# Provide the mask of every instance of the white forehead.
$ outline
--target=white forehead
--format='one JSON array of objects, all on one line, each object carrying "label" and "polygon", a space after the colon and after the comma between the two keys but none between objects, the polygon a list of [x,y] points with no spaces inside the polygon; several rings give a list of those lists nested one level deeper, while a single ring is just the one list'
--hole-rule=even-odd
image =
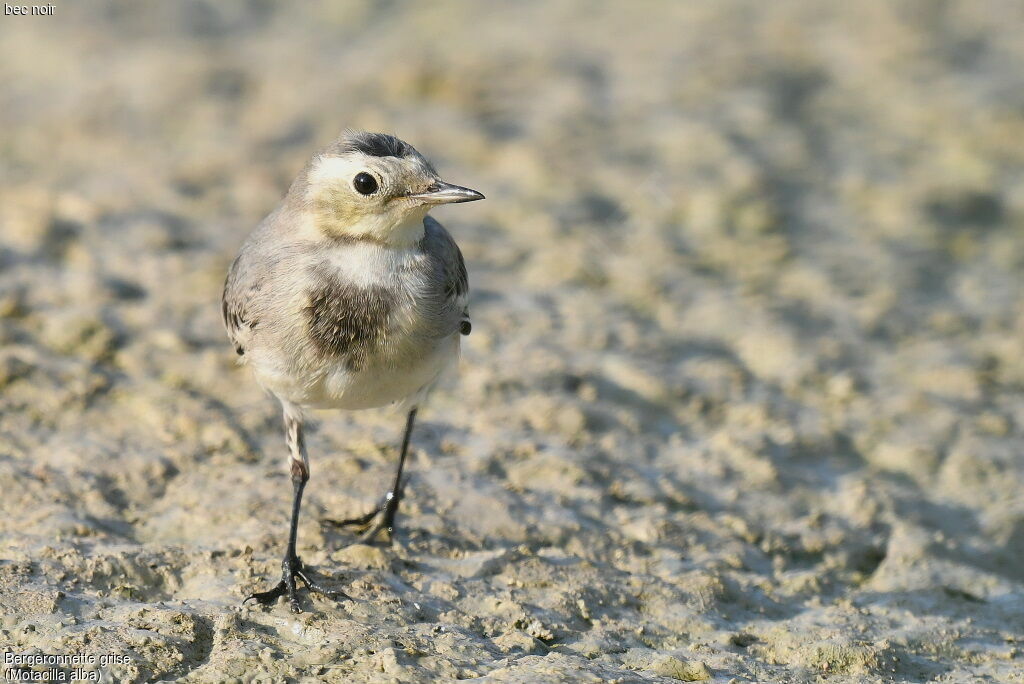
[{"label": "white forehead", "polygon": [[379,176],[382,169],[376,162],[380,159],[361,154],[353,154],[342,156],[321,156],[314,163],[308,175],[310,185],[319,186],[336,182],[340,179],[346,179],[350,181],[360,172],[367,171],[374,172],[374,175]]},{"label": "white forehead", "polygon": [[359,172],[370,172],[385,186],[407,182],[417,182],[420,178],[434,175],[423,160],[416,156],[399,157],[380,157],[357,152],[353,152],[342,156],[324,155],[315,160],[308,174],[308,179],[310,187],[321,187],[328,184],[335,184],[340,180],[351,182]]}]

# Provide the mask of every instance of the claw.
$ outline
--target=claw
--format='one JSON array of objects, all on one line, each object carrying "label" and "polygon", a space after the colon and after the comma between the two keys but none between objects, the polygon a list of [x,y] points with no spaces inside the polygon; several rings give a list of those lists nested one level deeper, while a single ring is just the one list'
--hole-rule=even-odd
[{"label": "claw", "polygon": [[387,533],[387,543],[390,544],[393,540],[393,520],[389,520],[386,513],[371,526],[360,534],[359,539],[361,543],[369,543],[375,540],[378,534]]},{"label": "claw", "polygon": [[340,520],[330,519],[322,519],[320,524],[341,528],[349,527],[360,528],[366,528],[373,519],[384,509],[385,503],[381,502],[369,512],[360,516]]},{"label": "claw", "polygon": [[361,516],[341,520],[323,519],[320,523],[334,527],[354,527],[360,532],[359,540],[364,543],[372,542],[381,532],[386,532],[390,543],[394,525],[394,520],[402,494],[395,494],[389,491],[378,504],[369,512]]},{"label": "claw", "polygon": [[273,604],[280,597],[284,595],[288,596],[291,609],[293,613],[302,613],[298,600],[296,577],[305,584],[308,591],[320,594],[333,600],[347,599],[352,598],[342,591],[329,589],[311,579],[307,573],[304,565],[300,559],[297,557],[287,558],[282,562],[282,579],[273,587],[266,591],[253,593],[243,600],[243,605],[252,599],[264,606]]}]

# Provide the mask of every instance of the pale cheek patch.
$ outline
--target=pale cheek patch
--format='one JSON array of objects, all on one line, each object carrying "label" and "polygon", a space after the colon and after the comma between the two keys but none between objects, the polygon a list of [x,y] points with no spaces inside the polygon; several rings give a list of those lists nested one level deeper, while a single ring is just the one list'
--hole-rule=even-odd
[{"label": "pale cheek patch", "polygon": [[326,188],[316,195],[311,204],[313,209],[316,224],[325,234],[349,233],[359,224],[362,214],[335,189]]},{"label": "pale cheek patch", "polygon": [[406,175],[396,179],[387,175],[388,183],[380,174],[380,166],[367,159],[340,157],[320,157],[311,167],[307,177],[306,199],[312,209],[315,225],[321,233],[333,237],[366,238],[409,245],[423,236],[422,220],[427,208],[408,207],[389,202],[377,194],[367,197],[358,195],[351,184],[359,172],[371,172],[382,186],[378,192],[385,196],[396,181],[401,186],[416,160],[396,160],[389,174],[399,173]]},{"label": "pale cheek patch", "polygon": [[325,157],[318,160],[309,172],[308,181],[307,199],[314,208],[318,223],[323,229],[330,228],[327,232],[335,232],[338,226],[350,226],[357,223],[366,210],[355,196],[351,185],[352,179],[356,174],[365,169],[365,165],[358,164],[351,160],[334,157]]}]

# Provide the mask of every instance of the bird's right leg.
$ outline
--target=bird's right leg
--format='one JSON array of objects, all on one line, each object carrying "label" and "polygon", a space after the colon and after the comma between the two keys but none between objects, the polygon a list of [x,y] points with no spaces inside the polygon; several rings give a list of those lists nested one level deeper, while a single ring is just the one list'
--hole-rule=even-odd
[{"label": "bird's right leg", "polygon": [[306,453],[302,429],[301,415],[298,409],[285,405],[285,427],[290,456],[290,467],[293,486],[293,503],[286,551],[282,564],[282,578],[276,585],[267,591],[252,593],[243,603],[253,599],[263,605],[270,605],[282,595],[287,595],[293,612],[297,613],[301,612],[297,597],[296,578],[300,579],[310,591],[322,594],[330,598],[343,598],[347,596],[343,592],[328,590],[308,577],[305,566],[297,555],[296,548],[298,522],[304,488],[309,478],[308,458]]}]

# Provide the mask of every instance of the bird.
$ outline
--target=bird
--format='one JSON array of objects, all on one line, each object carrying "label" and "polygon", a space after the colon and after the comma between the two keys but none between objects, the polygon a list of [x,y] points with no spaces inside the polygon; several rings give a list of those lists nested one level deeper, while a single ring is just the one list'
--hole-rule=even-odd
[{"label": "bird", "polygon": [[348,130],[312,156],[276,207],[248,236],[228,270],[222,296],[222,321],[239,360],[252,369],[256,381],[281,404],[292,487],[292,508],[280,581],[267,590],[250,594],[245,600],[269,606],[285,595],[293,612],[300,612],[297,579],[311,592],[337,599],[346,595],[315,582],[295,550],[302,497],[311,473],[302,429],[310,409],[356,410],[396,405],[406,418],[397,467],[389,489],[373,509],[358,518],[330,522],[336,525],[363,527],[366,542],[383,532],[390,536],[404,487],[402,475],[417,412],[434,386],[457,366],[461,337],[471,333],[468,274],[461,251],[449,232],[428,213],[435,206],[485,199],[480,192],[443,181],[433,165],[413,146],[390,134]]}]

